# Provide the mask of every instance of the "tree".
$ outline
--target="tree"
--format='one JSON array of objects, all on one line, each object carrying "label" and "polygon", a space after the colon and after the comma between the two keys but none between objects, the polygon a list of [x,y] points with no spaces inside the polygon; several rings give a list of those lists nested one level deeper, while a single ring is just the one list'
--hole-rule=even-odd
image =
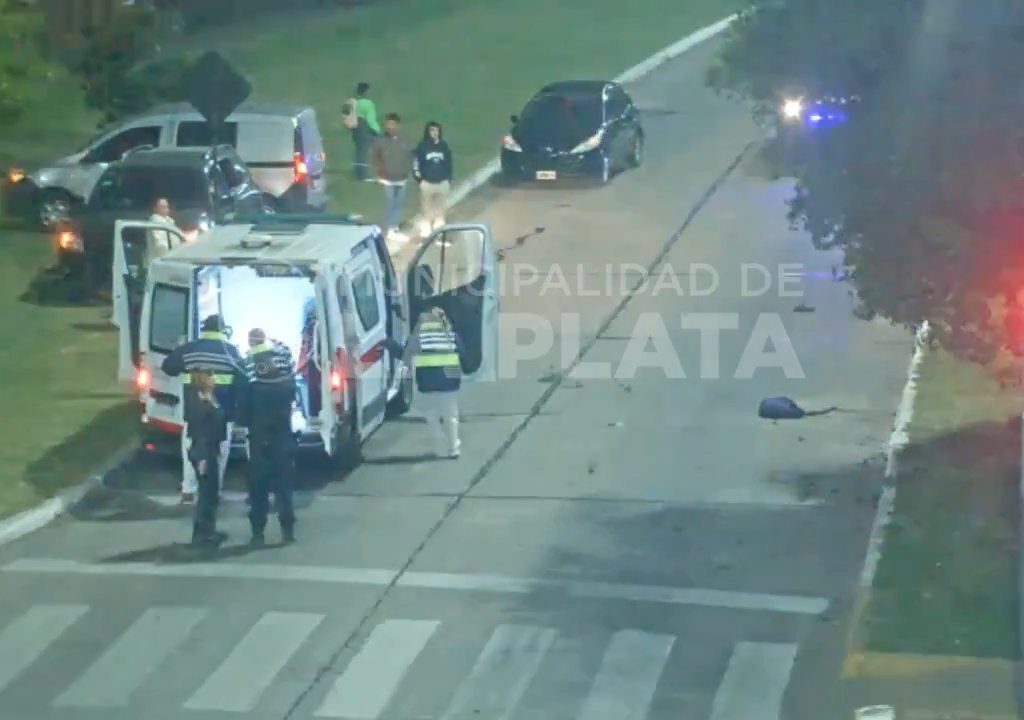
[{"label": "tree", "polygon": [[103,125],[140,112],[157,102],[183,100],[185,96],[182,80],[191,58],[184,56],[158,57],[156,15],[145,10],[123,11],[118,13],[109,25],[88,31],[85,49],[74,69],[81,78],[86,104],[102,112],[99,124]]},{"label": "tree", "polygon": [[33,87],[48,75],[49,67],[42,58],[40,50],[41,15],[13,0],[0,0],[0,125],[14,123],[23,113],[25,104]]},{"label": "tree", "polygon": [[1024,5],[1006,0],[862,0],[856,3],[837,3],[832,0],[781,0],[748,10],[734,28],[707,82],[714,88],[753,101],[759,115],[770,114],[782,91],[796,86],[812,95],[822,92],[856,93],[863,98],[850,124],[802,141],[800,152],[781,170],[796,177],[796,191],[790,207],[790,220],[808,231],[817,248],[841,248],[849,265],[863,318],[879,315],[911,328],[929,320],[934,340],[959,356],[990,365],[1003,379],[1018,374],[1011,359],[1024,353],[1024,325],[1020,321],[1024,296],[1024,126],[1024,78],[1018,70],[1024,62]]}]

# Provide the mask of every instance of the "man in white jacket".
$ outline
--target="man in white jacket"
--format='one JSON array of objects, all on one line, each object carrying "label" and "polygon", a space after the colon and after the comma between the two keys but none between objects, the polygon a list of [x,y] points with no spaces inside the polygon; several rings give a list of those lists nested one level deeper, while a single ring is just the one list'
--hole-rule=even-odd
[{"label": "man in white jacket", "polygon": [[[147,263],[156,258],[164,256],[180,243],[177,236],[169,232],[160,230],[150,230],[147,237]],[[166,225],[177,230],[177,225],[170,215],[171,209],[167,198],[158,198],[154,204],[153,214],[149,218],[149,222]]]}]

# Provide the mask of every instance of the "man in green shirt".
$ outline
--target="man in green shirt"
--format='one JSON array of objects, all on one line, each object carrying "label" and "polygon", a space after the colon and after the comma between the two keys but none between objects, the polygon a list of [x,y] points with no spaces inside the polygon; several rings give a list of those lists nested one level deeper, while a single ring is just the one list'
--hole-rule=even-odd
[{"label": "man in green shirt", "polygon": [[347,104],[345,111],[345,125],[351,130],[354,146],[354,154],[353,171],[356,179],[363,181],[374,181],[369,172],[368,159],[369,150],[375,139],[382,131],[378,120],[376,106],[374,102],[366,96],[370,86],[365,82],[360,82],[356,87],[354,96]]}]

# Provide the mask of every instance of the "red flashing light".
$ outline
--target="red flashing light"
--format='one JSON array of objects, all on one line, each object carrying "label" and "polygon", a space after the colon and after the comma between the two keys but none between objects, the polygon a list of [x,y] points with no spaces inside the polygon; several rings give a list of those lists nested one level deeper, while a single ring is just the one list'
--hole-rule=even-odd
[{"label": "red flashing light", "polygon": [[143,390],[149,387],[151,379],[149,371],[145,368],[140,368],[136,377],[136,385],[138,389]]},{"label": "red flashing light", "polygon": [[330,384],[332,392],[339,392],[342,388],[342,377],[340,371],[334,370],[336,371],[332,371],[330,378]]},{"label": "red flashing light", "polygon": [[295,182],[298,183],[302,182],[308,175],[308,167],[301,153],[294,153],[294,170]]}]

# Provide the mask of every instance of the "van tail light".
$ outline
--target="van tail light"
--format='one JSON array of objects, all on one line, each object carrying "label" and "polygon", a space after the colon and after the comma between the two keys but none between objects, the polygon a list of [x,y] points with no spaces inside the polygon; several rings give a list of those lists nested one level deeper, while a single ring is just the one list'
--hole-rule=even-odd
[{"label": "van tail light", "polygon": [[149,370],[143,367],[138,370],[136,377],[136,387],[141,391],[146,390],[150,387],[151,381],[151,376]]},{"label": "van tail light", "polygon": [[342,388],[342,375],[338,370],[334,370],[331,374],[330,378],[331,388],[332,392],[340,392]]},{"label": "van tail light", "polygon": [[301,153],[294,153],[294,173],[295,183],[301,183],[309,176],[308,167]]}]

